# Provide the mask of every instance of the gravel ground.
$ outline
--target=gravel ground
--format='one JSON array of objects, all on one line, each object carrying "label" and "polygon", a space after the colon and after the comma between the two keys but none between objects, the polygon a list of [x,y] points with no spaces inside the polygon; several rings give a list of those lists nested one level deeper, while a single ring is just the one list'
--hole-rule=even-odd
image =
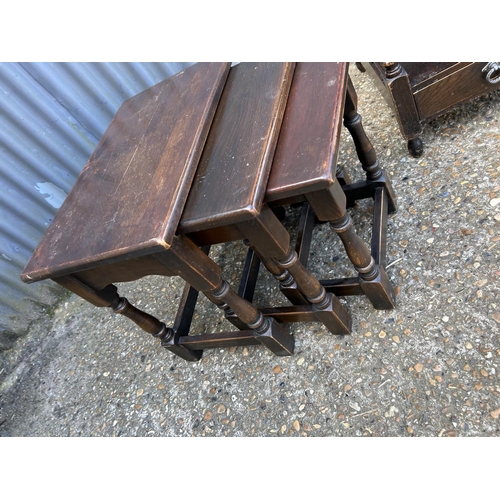
[{"label": "gravel ground", "polygon": [[[500,306],[499,302],[500,248],[500,91],[478,99],[424,126],[424,155],[416,160],[409,155],[393,114],[370,80],[352,65],[350,71],[359,95],[359,110],[384,169],[390,174],[400,209],[388,219],[388,274],[398,291],[396,310],[376,312],[364,296],[341,299],[353,316],[352,336],[334,337],[319,323],[287,324],[287,328],[295,335],[296,347],[293,357],[276,357],[261,346],[206,350],[200,363],[188,363],[174,356],[127,319],[89,305],[76,296],[69,297],[49,316],[40,319],[14,349],[4,352],[0,385],[0,434],[4,436],[478,436],[500,436]],[[168,324],[172,322],[183,285],[181,280],[154,277],[119,287],[132,303],[162,318]],[[354,276],[335,234],[325,225],[316,227],[309,268],[320,277]],[[214,247],[211,254],[220,264],[233,284],[246,256],[240,243]],[[192,331],[200,332],[227,329],[229,325],[210,302],[201,299]],[[340,159],[355,180],[362,176],[349,135],[344,132]],[[372,204],[365,200],[351,212],[361,236],[369,238]],[[274,282],[263,274],[258,293],[263,304],[284,303]]]}]

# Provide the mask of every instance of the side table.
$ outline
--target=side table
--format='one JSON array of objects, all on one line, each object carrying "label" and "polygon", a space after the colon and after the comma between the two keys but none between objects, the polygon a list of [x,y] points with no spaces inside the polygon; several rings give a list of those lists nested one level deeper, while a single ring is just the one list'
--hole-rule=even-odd
[{"label": "side table", "polygon": [[[254,185],[245,181],[245,177],[257,168],[264,172],[269,168],[269,162],[259,161],[267,150],[258,133],[236,134],[237,142],[220,142],[221,134],[208,141],[180,225],[180,231],[200,246],[245,239],[250,248],[238,293],[247,300],[252,300],[260,262],[280,281],[282,291],[291,302],[292,306],[259,308],[263,314],[280,322],[322,321],[333,334],[345,334],[350,332],[350,320],[339,303],[337,295],[366,295],[377,309],[392,309],[395,304],[395,292],[385,273],[386,217],[388,213],[396,211],[396,200],[389,179],[379,164],[374,150],[364,131],[357,109],[357,96],[348,77],[348,66],[344,63],[297,63],[264,197],[264,203],[260,209]],[[307,271],[307,259],[312,230],[316,217],[331,224],[342,240],[346,252],[360,277],[319,281]],[[338,171],[337,162],[342,121],[351,134],[367,180],[352,183],[346,174]],[[220,341],[212,335],[189,335],[189,318],[193,313],[196,300],[195,292],[187,286],[178,312],[184,326],[179,333],[178,342],[193,347],[217,347]],[[357,199],[374,198],[374,220],[371,248],[358,237],[346,208],[354,206]],[[291,203],[303,203],[303,216],[298,229],[298,244],[291,249],[288,236],[272,211]],[[214,121],[220,129],[232,129],[237,124],[230,106],[218,109],[219,116]],[[245,328],[227,307],[225,316],[239,328]],[[235,192],[242,197],[235,199]]]},{"label": "side table", "polygon": [[[110,307],[114,312],[125,315],[146,331],[165,342],[174,337],[175,332],[158,319],[136,308],[118,294],[115,282],[134,281],[148,275],[179,276],[218,305],[222,300],[247,326],[246,336],[256,343],[264,344],[277,355],[293,354],[294,338],[272,318],[265,317],[248,301],[238,296],[221,276],[221,269],[197,246],[185,236],[178,234],[178,226],[215,113],[230,71],[230,63],[198,63],[124,102],[113,119],[21,275],[21,279],[28,283],[45,279],[51,279],[95,305],[101,307]],[[289,87],[283,67],[264,68],[259,73],[272,91],[267,96],[267,107],[276,116],[279,108],[276,103],[285,101]],[[193,361],[201,357],[201,351],[175,345],[170,349],[183,358]]]}]

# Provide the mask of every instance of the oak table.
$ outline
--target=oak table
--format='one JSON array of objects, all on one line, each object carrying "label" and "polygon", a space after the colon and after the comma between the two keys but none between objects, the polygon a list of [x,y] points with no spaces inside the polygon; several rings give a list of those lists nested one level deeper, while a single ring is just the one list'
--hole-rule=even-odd
[{"label": "oak table", "polygon": [[[293,351],[293,337],[272,318],[265,317],[248,301],[238,296],[221,276],[221,270],[205,253],[187,237],[177,232],[179,223],[213,119],[230,71],[230,63],[198,63],[124,102],[113,119],[21,275],[21,279],[28,283],[45,279],[51,279],[95,305],[106,307],[133,320],[143,329],[167,344],[176,332],[157,319],[133,306],[124,298],[119,296],[115,282],[133,281],[148,275],[179,276],[218,305],[223,301],[248,327],[247,335],[256,343],[264,344],[278,355],[290,355]],[[285,100],[289,87],[283,66],[272,72],[264,109],[278,121],[280,103]],[[170,349],[187,360],[198,360],[202,352],[176,344]]]},{"label": "oak table", "polygon": [[[226,90],[219,108],[178,229],[200,246],[244,239],[250,248],[239,291],[240,296],[252,300],[258,268],[261,262],[281,283],[281,289],[291,302],[292,306],[260,308],[262,313],[281,322],[322,321],[333,334],[348,334],[351,326],[349,317],[338,301],[337,295],[364,294],[377,309],[392,309],[395,304],[395,291],[385,272],[386,214],[396,211],[396,200],[389,179],[379,164],[374,150],[364,131],[357,109],[357,96],[348,75],[348,65],[344,63],[297,63],[295,70],[275,151],[271,162],[268,142],[273,140],[274,133],[271,127],[266,135],[244,127],[243,123],[255,123],[257,101],[248,107],[248,98]],[[316,219],[330,223],[339,236],[351,261],[358,272],[358,277],[319,281],[307,271],[308,248]],[[347,127],[354,141],[367,180],[353,183],[337,168],[341,123]],[[363,198],[374,198],[374,223],[371,246],[366,245],[357,235],[347,209]],[[274,208],[293,203],[303,203],[303,215],[299,230],[298,244],[292,248],[287,234],[273,212]],[[212,335],[189,335],[186,329],[178,333],[177,342],[196,348],[219,346],[221,339]],[[196,302],[195,292],[186,287],[178,315],[188,318]],[[253,68],[250,64],[240,64],[231,75],[244,95],[246,78],[238,79]],[[259,169],[261,177],[271,170],[264,195],[255,190],[262,186],[247,182],[247,177],[255,180],[255,169]],[[246,327],[227,309],[226,317],[240,328]],[[235,119],[243,107],[247,121]]]},{"label": "oak table", "polygon": [[[228,64],[205,63],[193,66],[123,103],[21,276],[26,283],[50,278],[98,306],[106,306],[128,317],[159,339],[164,347],[187,360],[199,360],[205,347],[264,344],[277,355],[293,354],[293,338],[279,323],[298,321],[321,321],[332,334],[349,334],[352,318],[338,300],[337,295],[365,294],[377,308],[394,308],[394,292],[384,270],[386,214],[396,209],[394,193],[365,134],[356,107],[356,97],[345,63],[241,63],[230,69]],[[150,274],[182,277],[187,284],[172,328],[129,304],[126,299],[118,295],[114,282],[133,281]],[[359,274],[359,279],[319,280],[307,270],[307,251],[314,221],[330,221]],[[222,278],[220,269],[207,255],[211,244],[243,239],[251,249],[238,295]],[[199,290],[221,308],[239,331],[190,336],[191,321]],[[256,270],[260,262],[275,276],[292,305],[288,307],[257,309],[251,304]],[[342,117],[353,138],[367,180],[354,183],[336,167]],[[375,198],[374,223],[371,251],[357,235],[346,209],[365,197]],[[303,203],[303,217],[297,246],[291,246],[290,237],[275,213],[282,204]]]},{"label": "oak table", "polygon": [[[278,308],[271,317],[281,322],[298,321],[321,321],[331,333],[338,335],[349,334],[352,323],[350,315],[333,293],[327,292],[316,277],[299,261],[298,256],[290,241],[290,236],[278,218],[264,202],[269,174],[282,128],[282,122],[294,71],[295,63],[240,63],[231,70],[221,101],[217,110],[179,226],[179,233],[186,235],[200,247],[237,240],[245,240],[258,254],[270,272],[280,279],[283,273],[290,277],[302,296],[306,305],[300,316]],[[232,332],[230,338],[221,334],[187,335],[187,331],[180,331],[171,342],[196,348],[245,344],[244,333]],[[227,318],[244,331],[246,325],[228,311]],[[277,115],[268,105],[282,92],[282,100],[276,102]],[[272,74],[282,75],[270,86]],[[286,89],[280,89],[280,81]]]},{"label": "oak table", "polygon": [[[375,151],[365,132],[357,107],[357,95],[348,74],[348,63],[299,63],[296,69],[279,140],[270,175],[265,200],[271,207],[305,200],[312,208],[317,219],[321,222],[327,222],[338,235],[350,260],[358,274],[358,278],[332,281],[321,281],[327,290],[339,295],[364,294],[376,309],[392,309],[395,305],[395,291],[385,272],[386,217],[397,210],[396,197],[388,176],[381,167]],[[353,183],[343,170],[339,171],[337,164],[339,154],[342,124],[347,128],[354,143],[366,179]],[[347,208],[355,206],[355,201],[371,197],[374,202],[374,211],[371,248],[358,236]],[[301,239],[302,243],[306,234],[310,236],[312,223]]]}]

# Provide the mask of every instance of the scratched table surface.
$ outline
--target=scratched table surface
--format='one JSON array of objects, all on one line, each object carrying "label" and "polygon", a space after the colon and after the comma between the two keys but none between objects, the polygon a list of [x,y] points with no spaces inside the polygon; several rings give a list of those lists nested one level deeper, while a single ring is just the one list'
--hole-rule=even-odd
[{"label": "scratched table surface", "polygon": [[198,63],[148,89],[124,102],[107,129],[27,265],[21,277],[26,283],[79,271],[101,264],[154,253],[170,247],[230,68],[230,63]]}]

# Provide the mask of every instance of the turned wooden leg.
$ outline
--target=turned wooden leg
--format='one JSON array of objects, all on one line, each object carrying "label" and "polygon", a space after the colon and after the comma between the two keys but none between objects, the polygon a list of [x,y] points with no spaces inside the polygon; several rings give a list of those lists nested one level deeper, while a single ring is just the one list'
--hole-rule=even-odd
[{"label": "turned wooden leg", "polygon": [[366,174],[368,180],[376,180],[382,176],[382,169],[380,168],[376,153],[364,129],[361,116],[357,110],[357,95],[351,80],[349,77],[348,81],[344,111],[344,125],[348,130],[354,142],[358,157]]},{"label": "turned wooden leg", "polygon": [[167,328],[163,322],[161,322],[156,318],[136,308],[135,306],[131,305],[127,299],[116,294],[115,298],[110,306],[115,313],[120,314],[128,318],[137,324],[141,328],[155,337],[161,339],[161,340],[170,338],[173,334],[173,329]]},{"label": "turned wooden leg", "polygon": [[96,290],[88,286],[73,276],[70,275],[58,278],[54,278],[55,281],[66,288],[94,305],[98,307],[110,307],[115,313],[120,314],[130,319],[146,332],[163,341],[167,341],[173,337],[175,331],[171,328],[167,328],[165,324],[153,316],[135,307],[125,298],[119,296],[116,286],[110,284],[101,290]]},{"label": "turned wooden leg", "polygon": [[275,276],[280,275],[286,270],[295,281],[299,290],[313,307],[316,318],[324,324],[332,333],[342,335],[350,333],[351,325],[351,317],[341,304],[338,298],[332,294],[327,292],[317,279],[313,276],[299,260],[296,252],[290,245],[290,237],[286,230],[268,207],[264,206],[259,216],[250,221],[238,224],[238,228],[252,243],[259,253],[267,259],[274,260],[278,267],[270,266],[276,272]]},{"label": "turned wooden leg", "polygon": [[285,269],[279,265],[275,259],[268,258],[261,254],[255,246],[251,244],[249,240],[245,240],[245,244],[251,248],[260,259],[262,263],[266,268],[280,283],[280,290],[293,305],[305,305],[309,303],[300,291],[298,286],[294,278],[287,269]]},{"label": "turned wooden leg", "polygon": [[389,204],[389,213],[397,211],[397,201],[388,177],[380,165],[374,148],[366,134],[361,117],[357,110],[357,95],[351,80],[349,77],[348,82],[344,112],[344,124],[348,130],[353,140],[356,149],[357,155],[366,174],[367,181],[377,183],[384,186],[387,192]]},{"label": "turned wooden leg", "polygon": [[318,218],[324,221],[329,221],[332,228],[339,236],[350,260],[359,274],[360,284],[365,294],[376,309],[392,309],[395,305],[395,292],[383,268],[376,263],[369,249],[356,233],[350,216],[346,210],[345,196],[342,189],[338,183],[334,183],[329,189],[307,195],[307,199],[315,211]]},{"label": "turned wooden leg", "polygon": [[224,310],[230,308],[242,322],[251,329],[256,339],[277,355],[285,356],[293,354],[294,344],[294,338],[287,331],[272,318],[264,317],[260,311],[248,301],[238,295],[221,276],[221,269],[201,249],[185,236],[181,235],[175,237],[174,242],[168,252],[155,254],[155,258],[164,264],[168,269],[173,270],[194,288],[203,293],[220,308]]},{"label": "turned wooden leg", "polygon": [[282,258],[276,260],[283,268],[288,270],[295,279],[299,288],[307,299],[314,307],[314,311],[316,316],[333,334],[340,335],[350,334],[352,323],[351,317],[342,305],[337,297],[331,293],[327,293],[325,289],[321,284],[302,264],[299,260],[296,251],[290,248],[287,254]]},{"label": "turned wooden leg", "polygon": [[293,354],[294,346],[294,341],[292,336],[288,333],[272,318],[264,317],[262,313],[249,302],[239,296],[229,285],[226,281],[222,280],[219,286],[214,290],[210,292],[204,292],[206,296],[216,304],[227,304],[234,312],[249,328],[253,330],[258,341],[270,349],[274,354],[282,356],[288,356]]},{"label": "turned wooden leg", "polygon": [[330,222],[330,225],[339,236],[343,244],[347,254],[351,262],[357,271],[360,278],[360,285],[366,295],[376,309],[393,309],[395,306],[395,292],[387,276],[384,268],[377,265],[368,248],[359,236],[355,232],[350,215],[346,213],[343,218]]}]

